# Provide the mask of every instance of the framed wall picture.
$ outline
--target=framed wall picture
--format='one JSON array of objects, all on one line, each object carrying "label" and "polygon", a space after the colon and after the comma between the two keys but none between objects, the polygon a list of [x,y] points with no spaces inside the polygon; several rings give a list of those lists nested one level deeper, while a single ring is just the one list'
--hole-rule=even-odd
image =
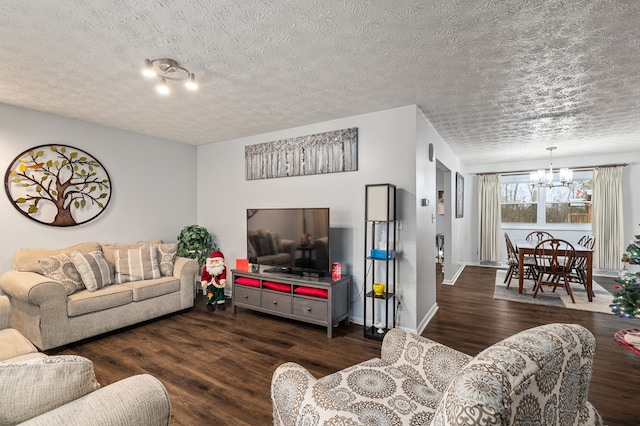
[{"label": "framed wall picture", "polygon": [[357,157],[358,127],[345,129],[310,135],[251,145],[245,147],[245,179],[250,180],[341,172],[357,171]]},{"label": "framed wall picture", "polygon": [[464,178],[460,173],[456,172],[456,218],[462,218],[464,211]]}]

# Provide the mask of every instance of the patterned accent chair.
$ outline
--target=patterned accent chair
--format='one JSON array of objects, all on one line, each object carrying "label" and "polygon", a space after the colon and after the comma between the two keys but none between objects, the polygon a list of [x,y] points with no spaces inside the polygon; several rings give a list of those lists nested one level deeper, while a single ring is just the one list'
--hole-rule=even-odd
[{"label": "patterned accent chair", "polygon": [[428,339],[395,329],[389,331],[383,341],[380,358],[375,358],[337,372],[318,380],[299,364],[284,363],[274,371],[271,388],[274,425],[355,425],[376,424],[399,425],[508,425],[534,424],[555,425],[602,425],[602,418],[587,400],[596,340],[588,330],[578,324],[548,324],[518,333],[484,350],[474,358]]}]

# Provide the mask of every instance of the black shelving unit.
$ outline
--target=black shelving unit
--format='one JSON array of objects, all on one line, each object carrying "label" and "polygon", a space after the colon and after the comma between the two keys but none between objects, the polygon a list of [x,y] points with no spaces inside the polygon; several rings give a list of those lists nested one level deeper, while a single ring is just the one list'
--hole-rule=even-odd
[{"label": "black shelving unit", "polygon": [[[386,183],[384,184],[370,184],[365,186],[366,193],[365,198],[365,273],[364,284],[365,288],[364,309],[364,337],[381,340],[390,329],[395,327],[396,311],[395,301],[396,287],[396,252],[397,230],[396,203],[396,185]],[[374,287],[376,283],[384,283],[384,291],[379,295],[375,294]]]}]

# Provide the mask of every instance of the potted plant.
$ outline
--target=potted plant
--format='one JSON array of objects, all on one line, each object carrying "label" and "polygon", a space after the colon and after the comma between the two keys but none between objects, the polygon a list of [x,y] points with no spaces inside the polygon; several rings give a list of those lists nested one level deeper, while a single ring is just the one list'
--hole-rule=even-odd
[{"label": "potted plant", "polygon": [[183,228],[177,238],[178,245],[177,254],[178,256],[196,259],[201,268],[204,265],[207,258],[212,251],[217,250],[217,246],[213,242],[211,233],[204,227],[197,225],[190,225]]}]

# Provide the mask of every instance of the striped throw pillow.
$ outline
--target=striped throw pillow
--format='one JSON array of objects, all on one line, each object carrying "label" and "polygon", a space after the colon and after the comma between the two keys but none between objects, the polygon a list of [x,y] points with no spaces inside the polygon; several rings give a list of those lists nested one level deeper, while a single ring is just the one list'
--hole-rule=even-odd
[{"label": "striped throw pillow", "polygon": [[122,284],[120,283],[139,281],[149,279],[156,279],[161,277],[157,257],[157,252],[156,248],[148,245],[133,249],[122,249],[115,251],[115,283]]},{"label": "striped throw pillow", "polygon": [[78,271],[86,288],[92,292],[107,286],[113,283],[112,271],[107,262],[102,251],[95,251],[85,254],[75,250],[71,255],[74,265]]}]

